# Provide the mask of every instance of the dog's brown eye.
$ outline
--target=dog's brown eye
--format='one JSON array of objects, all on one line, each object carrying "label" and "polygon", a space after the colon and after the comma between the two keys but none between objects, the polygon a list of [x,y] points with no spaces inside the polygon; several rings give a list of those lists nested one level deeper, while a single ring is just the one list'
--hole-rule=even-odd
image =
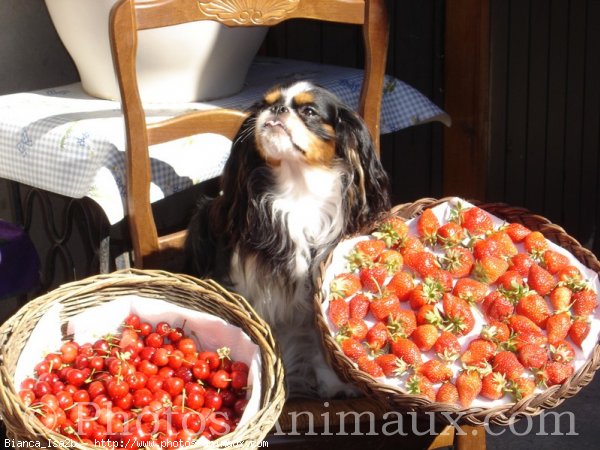
[{"label": "dog's brown eye", "polygon": [[311,106],[304,106],[302,107],[301,107],[299,112],[303,115],[309,117],[315,116],[317,115],[317,111]]}]

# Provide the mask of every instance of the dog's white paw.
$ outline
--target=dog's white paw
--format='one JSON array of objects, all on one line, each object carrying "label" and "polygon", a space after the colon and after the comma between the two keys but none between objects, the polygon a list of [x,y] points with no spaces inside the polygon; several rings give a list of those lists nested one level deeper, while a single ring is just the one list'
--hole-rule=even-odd
[{"label": "dog's white paw", "polygon": [[327,366],[319,369],[315,368],[315,372],[317,385],[318,397],[323,399],[340,398],[351,398],[360,396],[361,392],[355,385],[343,381],[331,368]]}]

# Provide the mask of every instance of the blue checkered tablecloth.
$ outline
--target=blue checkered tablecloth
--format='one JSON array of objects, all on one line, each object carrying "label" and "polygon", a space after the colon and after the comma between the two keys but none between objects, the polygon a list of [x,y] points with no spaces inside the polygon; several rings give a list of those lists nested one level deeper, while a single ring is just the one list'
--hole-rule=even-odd
[{"label": "blue checkered tablecloth", "polygon": [[[125,148],[124,127],[119,102],[99,99],[87,95],[78,84],[31,92],[0,96],[0,177],[74,198],[90,197],[102,207],[111,223],[116,223],[124,217],[125,181],[124,152]],[[351,107],[357,108],[363,74],[362,70],[273,58],[256,58],[250,69],[244,88],[237,95],[208,102],[172,105],[164,104],[146,104],[149,120],[165,119],[185,110],[198,110],[219,107],[245,109],[257,100],[274,84],[288,80],[311,80],[330,90]],[[229,154],[230,141],[214,134],[203,134],[150,148],[153,182],[151,188],[151,200],[155,201],[219,175]],[[440,121],[449,126],[450,117],[418,91],[397,79],[388,76],[385,83],[382,107],[381,130],[384,134],[431,121]]]}]

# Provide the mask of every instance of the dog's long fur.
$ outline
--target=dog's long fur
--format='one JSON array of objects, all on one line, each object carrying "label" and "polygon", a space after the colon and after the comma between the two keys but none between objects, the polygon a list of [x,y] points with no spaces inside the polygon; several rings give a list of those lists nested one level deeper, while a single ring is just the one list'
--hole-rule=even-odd
[{"label": "dog's long fur", "polygon": [[356,232],[389,209],[388,178],[375,153],[368,131],[361,118],[327,91],[308,82],[298,82],[274,88],[249,110],[250,116],[242,125],[235,140],[222,177],[222,194],[214,199],[202,198],[190,225],[187,245],[191,273],[213,277],[244,296],[270,325],[283,354],[288,395],[330,397],[344,387],[325,363],[318,333],[315,328],[312,303],[314,280],[319,264],[341,237]]}]

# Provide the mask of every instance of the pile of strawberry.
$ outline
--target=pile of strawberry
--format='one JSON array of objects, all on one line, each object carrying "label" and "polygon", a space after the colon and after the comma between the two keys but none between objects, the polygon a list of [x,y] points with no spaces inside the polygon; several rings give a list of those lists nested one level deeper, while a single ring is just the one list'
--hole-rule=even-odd
[{"label": "pile of strawberry", "polygon": [[49,354],[35,366],[35,377],[26,378],[20,385],[19,395],[24,403],[46,427],[77,442],[121,448],[182,446],[193,443],[202,437],[211,440],[233,431],[236,427],[247,404],[248,365],[240,361],[231,361],[227,347],[214,351],[199,351],[194,340],[186,336],[181,326],[173,328],[168,322],[159,322],[155,327],[140,320],[139,316],[132,314],[125,319],[120,335],[109,335],[92,343],[79,344],[73,341],[66,341],[57,352]]},{"label": "pile of strawberry", "polygon": [[510,399],[519,400],[533,394],[536,388],[564,383],[574,373],[573,358],[590,332],[590,320],[598,303],[596,293],[568,257],[554,249],[540,232],[532,231],[518,222],[495,226],[491,215],[477,207],[458,203],[449,207],[448,220],[442,223],[432,209],[425,210],[410,231],[409,224],[396,217],[389,218],[379,226],[369,239],[358,241],[346,258],[348,267],[333,277],[329,287],[327,316],[340,348],[363,371],[377,378],[386,377],[412,394],[422,395],[433,401],[469,407],[476,398],[487,400]]}]

